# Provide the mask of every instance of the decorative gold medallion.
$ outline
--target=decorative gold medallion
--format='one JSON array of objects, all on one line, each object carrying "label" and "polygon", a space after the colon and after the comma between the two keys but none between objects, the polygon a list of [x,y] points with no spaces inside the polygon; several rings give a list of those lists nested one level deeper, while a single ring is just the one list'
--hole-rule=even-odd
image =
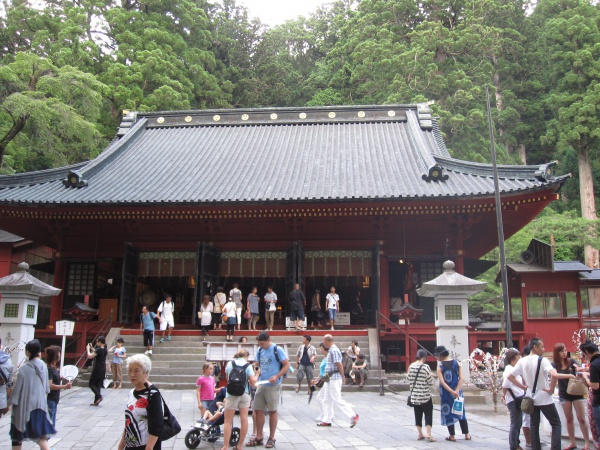
[{"label": "decorative gold medallion", "polygon": [[161,117],[157,118],[157,123],[161,124],[164,123],[164,119],[165,121],[164,117]]},{"label": "decorative gold medallion", "polygon": [[329,112],[328,117],[332,119],[336,117],[336,113],[334,112]]},{"label": "decorative gold medallion", "polygon": [[192,121],[192,117],[190,116],[186,116],[184,120],[188,123]]},{"label": "decorative gold medallion", "polygon": [[390,117],[394,117],[396,115],[395,111],[391,110],[389,111],[388,112],[388,116]]},{"label": "decorative gold medallion", "polygon": [[305,119],[307,117],[306,113],[303,112],[299,114],[299,118],[301,119]]},{"label": "decorative gold medallion", "polygon": [[247,121],[249,119],[249,115],[248,114],[244,114],[241,116],[242,120]]},{"label": "decorative gold medallion", "polygon": [[214,115],[213,118],[214,121],[217,122],[222,118],[218,115]]},{"label": "decorative gold medallion", "polygon": [[270,119],[275,120],[279,117],[278,116],[276,113],[272,113],[270,116]]},{"label": "decorative gold medallion", "polygon": [[364,118],[365,116],[365,112],[363,111],[359,111],[358,113],[358,117],[360,118]]}]

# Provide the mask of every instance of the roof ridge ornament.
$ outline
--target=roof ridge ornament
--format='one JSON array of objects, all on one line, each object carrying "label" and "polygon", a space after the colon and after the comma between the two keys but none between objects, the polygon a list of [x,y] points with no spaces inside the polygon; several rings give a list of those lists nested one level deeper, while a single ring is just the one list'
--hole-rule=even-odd
[{"label": "roof ridge ornament", "polygon": [[428,174],[423,174],[422,179],[429,182],[432,181],[438,182],[441,181],[446,181],[450,177],[446,174],[444,174],[444,169],[440,165],[436,164],[428,168]]},{"label": "roof ridge ornament", "polygon": [[421,103],[417,105],[417,110],[418,118],[421,129],[426,130],[433,130],[433,122],[431,113],[431,109],[427,103]]},{"label": "roof ridge ornament", "polygon": [[81,175],[75,171],[69,171],[66,179],[62,180],[63,183],[65,187],[70,188],[68,187],[73,187],[80,188],[88,185],[88,181],[81,178]]},{"label": "roof ridge ornament", "polygon": [[555,178],[555,174],[554,167],[557,163],[557,160],[549,163],[539,165],[539,169],[533,173],[535,177],[538,181],[548,181]]}]

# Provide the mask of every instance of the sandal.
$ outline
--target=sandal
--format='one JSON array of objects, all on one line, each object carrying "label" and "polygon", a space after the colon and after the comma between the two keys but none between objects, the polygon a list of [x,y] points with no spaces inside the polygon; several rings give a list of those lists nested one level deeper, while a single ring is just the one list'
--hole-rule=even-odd
[{"label": "sandal", "polygon": [[431,437],[426,437],[427,441],[430,442],[437,442],[436,439],[430,436]]},{"label": "sandal", "polygon": [[260,438],[260,439],[253,437],[255,438],[250,439],[246,444],[246,447],[255,447],[264,445],[263,438]]},{"label": "sandal", "polygon": [[269,438],[268,439],[268,440],[266,444],[265,443],[265,448],[274,448],[275,446],[275,439]]},{"label": "sandal", "polygon": [[446,441],[455,442],[456,442],[456,438],[453,436],[449,436],[445,438]]},{"label": "sandal", "polygon": [[359,388],[363,388],[364,384],[365,383],[360,383],[359,386]]},{"label": "sandal", "polygon": [[[465,436],[465,440],[472,440],[472,438],[470,434],[466,434]],[[572,447],[575,448],[577,447]]]},{"label": "sandal", "polygon": [[295,389],[296,394],[297,393],[299,393],[299,389],[297,386]]},{"label": "sandal", "polygon": [[320,422],[316,424],[318,425],[316,426],[323,427],[331,427],[331,423],[321,422]]}]

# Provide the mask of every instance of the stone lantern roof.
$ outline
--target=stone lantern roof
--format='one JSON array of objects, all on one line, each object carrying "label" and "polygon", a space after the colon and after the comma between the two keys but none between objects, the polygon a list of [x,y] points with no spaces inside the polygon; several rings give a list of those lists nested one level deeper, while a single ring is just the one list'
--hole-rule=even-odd
[{"label": "stone lantern roof", "polygon": [[55,296],[59,294],[61,290],[45,283],[31,275],[29,272],[29,265],[22,261],[18,266],[18,271],[15,273],[0,279],[0,293],[32,293],[38,295],[39,297],[50,296]]},{"label": "stone lantern roof", "polygon": [[487,283],[478,281],[464,276],[454,271],[455,265],[453,261],[446,261],[443,265],[444,272],[440,276],[423,284],[421,288],[417,289],[417,293],[421,296],[428,297],[434,297],[441,294],[463,293],[469,296],[485,290]]}]

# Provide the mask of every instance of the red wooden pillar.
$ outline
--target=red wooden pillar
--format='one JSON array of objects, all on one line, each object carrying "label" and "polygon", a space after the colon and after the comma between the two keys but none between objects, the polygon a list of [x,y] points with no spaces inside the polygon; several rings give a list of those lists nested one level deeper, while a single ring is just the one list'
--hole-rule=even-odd
[{"label": "red wooden pillar", "polygon": [[52,306],[50,314],[50,320],[49,325],[54,327],[56,322],[62,320],[63,309],[64,307],[63,301],[65,293],[66,279],[66,263],[57,259],[55,264],[54,277],[54,287],[61,289],[61,293],[57,296],[52,298]]},{"label": "red wooden pillar", "polygon": [[12,256],[12,244],[0,244],[0,278],[10,275],[10,271]]},{"label": "red wooden pillar", "polygon": [[457,252],[455,264],[455,271],[460,274],[464,276],[464,239],[463,235],[462,224],[459,222],[456,240],[456,244]]},{"label": "red wooden pillar", "polygon": [[389,264],[388,259],[385,255],[380,255],[380,297],[381,295],[380,304],[380,311],[385,317],[389,317],[390,312],[389,291]]}]

